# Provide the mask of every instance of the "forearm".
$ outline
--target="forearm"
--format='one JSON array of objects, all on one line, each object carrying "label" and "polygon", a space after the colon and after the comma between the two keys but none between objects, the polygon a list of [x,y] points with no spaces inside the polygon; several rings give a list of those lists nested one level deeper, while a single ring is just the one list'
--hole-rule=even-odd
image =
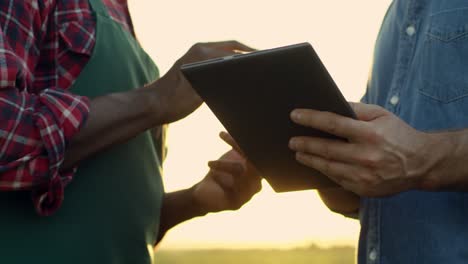
[{"label": "forearm", "polygon": [[337,187],[337,188],[324,189],[318,191],[320,197],[324,203],[331,211],[348,216],[354,215],[358,213],[359,209],[360,201],[360,197],[353,193],[342,188]]},{"label": "forearm", "polygon": [[66,170],[74,166],[80,161],[89,157],[94,154],[112,146],[126,141],[132,138],[146,130],[156,126],[161,125],[160,111],[158,111],[158,96],[156,89],[159,84],[155,83],[147,87],[130,91],[128,92],[111,94],[96,98],[91,101],[89,117],[85,125],[72,139],[67,148],[65,159],[62,169]]},{"label": "forearm", "polygon": [[164,197],[161,213],[159,233],[157,243],[159,243],[162,239],[168,230],[182,222],[186,221],[195,217],[202,216],[207,214],[206,210],[203,210],[199,204],[195,200],[193,193],[194,188],[188,189],[170,193],[166,193]]}]

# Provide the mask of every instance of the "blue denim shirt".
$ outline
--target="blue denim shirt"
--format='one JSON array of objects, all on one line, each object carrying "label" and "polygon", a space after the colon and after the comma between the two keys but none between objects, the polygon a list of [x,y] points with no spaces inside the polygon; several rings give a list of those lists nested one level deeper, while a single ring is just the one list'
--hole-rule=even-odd
[{"label": "blue denim shirt", "polygon": [[[382,106],[394,113],[413,127],[422,131],[433,131],[459,129],[468,127],[468,0],[394,0],[387,13],[377,40],[372,72],[363,101]],[[386,198],[370,199],[365,198],[361,200],[360,220],[362,226],[359,244],[358,259],[359,263],[402,264],[415,264],[468,263],[468,193],[460,192],[429,192],[411,191]]]}]

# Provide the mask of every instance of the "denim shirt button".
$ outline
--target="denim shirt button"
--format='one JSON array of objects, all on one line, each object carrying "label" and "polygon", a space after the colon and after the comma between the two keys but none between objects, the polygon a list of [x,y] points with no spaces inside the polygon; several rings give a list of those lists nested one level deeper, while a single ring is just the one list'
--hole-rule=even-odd
[{"label": "denim shirt button", "polygon": [[391,97],[390,102],[391,104],[395,106],[396,105],[397,105],[399,101],[399,97],[395,95]]},{"label": "denim shirt button", "polygon": [[407,35],[411,37],[412,36],[416,33],[416,30],[414,26],[410,26],[406,28],[406,31]]},{"label": "denim shirt button", "polygon": [[369,255],[368,256],[370,261],[373,262],[377,260],[377,251],[374,249],[372,249],[369,253]]}]

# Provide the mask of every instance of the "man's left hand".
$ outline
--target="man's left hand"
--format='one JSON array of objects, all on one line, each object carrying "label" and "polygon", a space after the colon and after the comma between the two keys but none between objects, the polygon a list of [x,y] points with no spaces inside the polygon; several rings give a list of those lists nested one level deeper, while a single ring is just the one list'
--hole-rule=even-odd
[{"label": "man's left hand", "polygon": [[296,137],[291,139],[290,148],[296,152],[296,157],[299,162],[321,172],[345,188],[361,196],[386,196],[413,189],[419,189],[424,183],[426,173],[437,161],[439,157],[432,155],[427,155],[434,143],[430,134],[417,131],[393,114],[378,106],[358,103],[351,103],[358,120],[338,115],[333,113],[302,109],[297,109],[291,113],[292,120],[297,124],[313,128],[342,138],[345,140],[338,140],[308,137]]}]

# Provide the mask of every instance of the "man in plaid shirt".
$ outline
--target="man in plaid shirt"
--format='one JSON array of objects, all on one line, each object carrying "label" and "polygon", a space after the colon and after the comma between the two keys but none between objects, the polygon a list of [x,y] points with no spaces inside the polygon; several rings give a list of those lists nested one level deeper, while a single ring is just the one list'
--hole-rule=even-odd
[{"label": "man in plaid shirt", "polygon": [[[141,89],[109,94],[92,99],[77,95],[68,91],[91,58],[96,41],[96,20],[89,0],[35,0],[25,1],[5,0],[0,3],[0,191],[27,191],[32,193],[33,203],[38,214],[47,216],[56,212],[64,200],[64,187],[73,180],[78,162],[111,147],[122,143],[149,129],[179,120],[194,111],[202,102],[179,71],[180,64],[233,54],[235,50],[251,50],[236,41],[196,44],[183,56],[165,76]],[[247,201],[259,190],[259,177],[245,177],[252,173],[243,169],[245,160],[232,151],[224,157],[227,169],[221,173],[211,172],[196,188],[171,194],[165,194],[161,233],[180,222],[210,212],[237,208]],[[134,33],[126,1],[101,0],[112,20],[133,36]],[[238,188],[239,183],[245,186],[251,185],[255,188],[246,188],[234,193],[228,189]],[[198,206],[185,206],[192,203],[195,197]]]}]

